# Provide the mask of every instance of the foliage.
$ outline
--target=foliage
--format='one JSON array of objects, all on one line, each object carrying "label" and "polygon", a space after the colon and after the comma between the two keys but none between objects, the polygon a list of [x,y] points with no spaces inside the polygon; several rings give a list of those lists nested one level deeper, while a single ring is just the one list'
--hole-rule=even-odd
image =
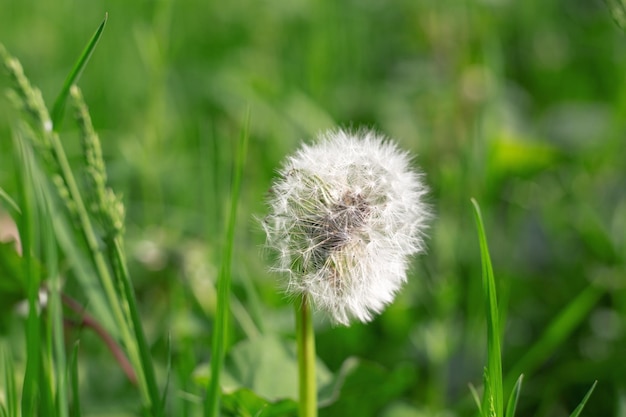
[{"label": "foliage", "polygon": [[[623,186],[624,89],[620,87],[626,62],[621,3],[554,0],[540,2],[485,1],[463,2],[369,1],[219,2],[180,1],[136,2],[111,1],[34,3],[8,0],[0,12],[0,40],[20,61],[30,81],[41,88],[41,97],[31,96],[15,111],[16,94],[0,101],[0,351],[0,416],[31,415],[42,409],[53,415],[202,415],[218,309],[218,277],[225,252],[232,250],[230,305],[232,319],[225,336],[224,383],[233,382],[233,390],[222,390],[222,411],[232,415],[287,415],[297,408],[291,395],[266,397],[259,388],[269,372],[260,366],[258,380],[245,379],[239,372],[243,360],[267,362],[240,347],[272,339],[277,347],[294,345],[292,308],[279,290],[260,251],[264,234],[252,218],[266,215],[263,203],[280,160],[322,130],[338,126],[369,126],[386,133],[415,154],[431,190],[429,200],[436,215],[427,240],[428,253],[415,260],[407,283],[393,304],[371,323],[341,328],[315,316],[317,355],[327,372],[320,393],[320,416],[476,416],[469,383],[482,390],[484,364],[490,363],[480,258],[469,200],[480,201],[497,286],[502,380],[502,411],[508,416],[568,416],[583,401],[583,415],[620,416],[624,411],[626,383],[624,360],[626,197]],[[71,121],[73,112],[56,112],[52,131],[37,121],[59,96],[72,103],[67,74],[76,74],[102,147],[108,187],[125,208],[123,246],[110,253],[102,215],[92,209],[81,139],[87,130]],[[59,192],[73,175],[96,239],[85,241],[86,225]],[[107,11],[109,19],[88,64],[78,71],[72,66]],[[243,131],[249,139],[235,218],[231,195]],[[11,217],[18,226],[22,245],[21,258],[5,234]],[[140,377],[138,386],[114,353],[122,351]],[[39,281],[45,282],[50,295],[46,309],[39,309]],[[292,350],[281,350],[286,372],[297,365]],[[5,72],[0,77],[2,91],[15,84]],[[78,302],[78,311],[62,300],[65,294]],[[229,244],[226,232],[229,215],[234,223]],[[591,397],[585,396],[596,379],[600,382]]]}]

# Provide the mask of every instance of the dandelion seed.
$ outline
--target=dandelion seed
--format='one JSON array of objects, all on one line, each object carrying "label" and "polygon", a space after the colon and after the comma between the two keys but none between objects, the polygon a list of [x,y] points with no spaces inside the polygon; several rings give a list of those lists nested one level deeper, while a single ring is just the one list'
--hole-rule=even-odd
[{"label": "dandelion seed", "polygon": [[277,258],[273,269],[286,276],[285,291],[292,296],[306,294],[317,308],[328,313],[334,322],[348,325],[352,319],[368,322],[394,300],[395,295],[405,281],[410,256],[423,250],[426,224],[431,215],[423,200],[427,190],[422,181],[422,176],[411,169],[409,156],[388,139],[372,131],[362,130],[355,132],[336,130],[321,134],[314,145],[305,145],[293,155],[287,158],[272,186],[269,200],[270,212],[263,223],[267,236],[267,247],[275,253]]}]

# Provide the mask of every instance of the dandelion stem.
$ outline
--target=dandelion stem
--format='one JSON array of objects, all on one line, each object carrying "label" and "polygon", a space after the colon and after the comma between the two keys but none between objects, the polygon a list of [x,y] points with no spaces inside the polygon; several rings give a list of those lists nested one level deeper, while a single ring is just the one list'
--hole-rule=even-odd
[{"label": "dandelion stem", "polygon": [[317,417],[317,395],[315,365],[316,354],[315,353],[315,340],[311,314],[310,304],[305,293],[299,306],[296,302],[296,321],[297,345],[299,372],[299,417]]}]

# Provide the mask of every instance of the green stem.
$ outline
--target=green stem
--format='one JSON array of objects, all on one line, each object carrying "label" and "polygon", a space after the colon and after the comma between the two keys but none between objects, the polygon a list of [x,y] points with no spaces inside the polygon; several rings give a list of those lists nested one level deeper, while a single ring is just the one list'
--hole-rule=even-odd
[{"label": "green stem", "polygon": [[297,351],[298,357],[299,379],[299,417],[317,417],[317,394],[315,364],[316,359],[315,348],[315,336],[312,321],[310,305],[307,296],[303,295],[299,307],[296,303],[296,312]]},{"label": "green stem", "polygon": [[158,417],[163,415],[163,399],[159,402],[159,393],[152,358],[150,352],[150,348],[145,335],[139,314],[139,309],[137,305],[135,294],[130,278],[122,246],[121,238],[118,237],[113,239],[109,242],[110,258],[114,268],[115,275],[121,282],[124,295],[128,304],[128,311],[134,332],[144,377],[150,399],[150,404],[153,417]]},{"label": "green stem", "polygon": [[43,132],[48,135],[50,144],[61,175],[66,185],[72,200],[75,204],[81,231],[86,243],[110,306],[113,315],[119,327],[122,339],[137,373],[141,392],[145,402],[154,408],[158,402],[158,398],[152,398],[146,382],[146,377],[138,349],[137,342],[133,337],[121,301],[115,288],[115,284],[104,256],[101,250],[86,207],[71,169],[62,145],[56,133],[52,132]]},{"label": "green stem", "polygon": [[207,390],[204,413],[205,417],[219,417],[221,391],[220,386],[220,380],[227,348],[230,328],[230,301],[231,275],[237,211],[248,141],[249,112],[247,113],[241,136],[236,158],[236,162],[230,201],[230,208],[225,237],[224,246],[218,277],[217,288],[217,310],[215,320],[215,326],[212,343],[211,376]]}]

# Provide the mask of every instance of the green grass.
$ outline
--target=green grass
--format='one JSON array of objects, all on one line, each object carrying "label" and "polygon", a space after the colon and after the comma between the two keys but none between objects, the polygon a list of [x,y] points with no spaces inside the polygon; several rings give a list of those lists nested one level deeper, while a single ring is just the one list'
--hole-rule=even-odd
[{"label": "green grass", "polygon": [[[484,391],[482,403],[480,409],[483,417],[495,417],[504,416],[504,397],[502,377],[502,373],[500,312],[497,300],[497,289],[480,208],[476,200],[472,199],[477,228],[479,237],[485,309],[485,314],[487,321],[487,363],[484,376]],[[507,404],[507,412],[509,407]]]},{"label": "green grass", "polygon": [[[436,217],[429,232],[427,254],[414,261],[408,283],[391,306],[371,324],[335,328],[314,313],[320,416],[477,416],[470,383],[485,415],[492,409],[496,416],[622,416],[626,395],[624,360],[626,195],[624,188],[623,134],[626,120],[626,93],[621,82],[626,64],[626,48],[620,2],[419,2],[403,0],[383,5],[373,1],[321,2],[176,2],[66,1],[43,4],[8,0],[0,14],[0,41],[21,63],[34,89],[1,70],[0,89],[18,91],[0,98],[0,235],[10,229],[5,219],[10,215],[20,230],[22,257],[10,242],[0,243],[0,416],[32,415],[111,416],[146,415],[201,416],[221,405],[222,415],[295,415],[297,384],[293,306],[280,292],[261,249],[264,238],[255,218],[264,217],[266,196],[279,161],[320,130],[335,126],[372,126],[396,138],[424,173]],[[109,345],[62,297],[74,299],[113,343]],[[469,198],[478,200],[484,226],[479,243]],[[113,353],[126,357],[137,379],[135,383]],[[46,308],[36,308],[42,283],[49,294]],[[95,139],[99,145],[102,166],[93,160]],[[262,368],[270,356],[275,373]],[[84,100],[71,91],[78,84]]]},{"label": "green grass", "polygon": [[231,274],[233,258],[235,230],[239,197],[247,150],[249,114],[247,114],[237,152],[236,163],[233,176],[227,227],[225,233],[217,286],[217,308],[212,347],[211,373],[205,405],[205,417],[215,417],[220,415],[220,409],[221,377],[227,348],[229,347],[231,314],[230,302],[231,292]]}]

